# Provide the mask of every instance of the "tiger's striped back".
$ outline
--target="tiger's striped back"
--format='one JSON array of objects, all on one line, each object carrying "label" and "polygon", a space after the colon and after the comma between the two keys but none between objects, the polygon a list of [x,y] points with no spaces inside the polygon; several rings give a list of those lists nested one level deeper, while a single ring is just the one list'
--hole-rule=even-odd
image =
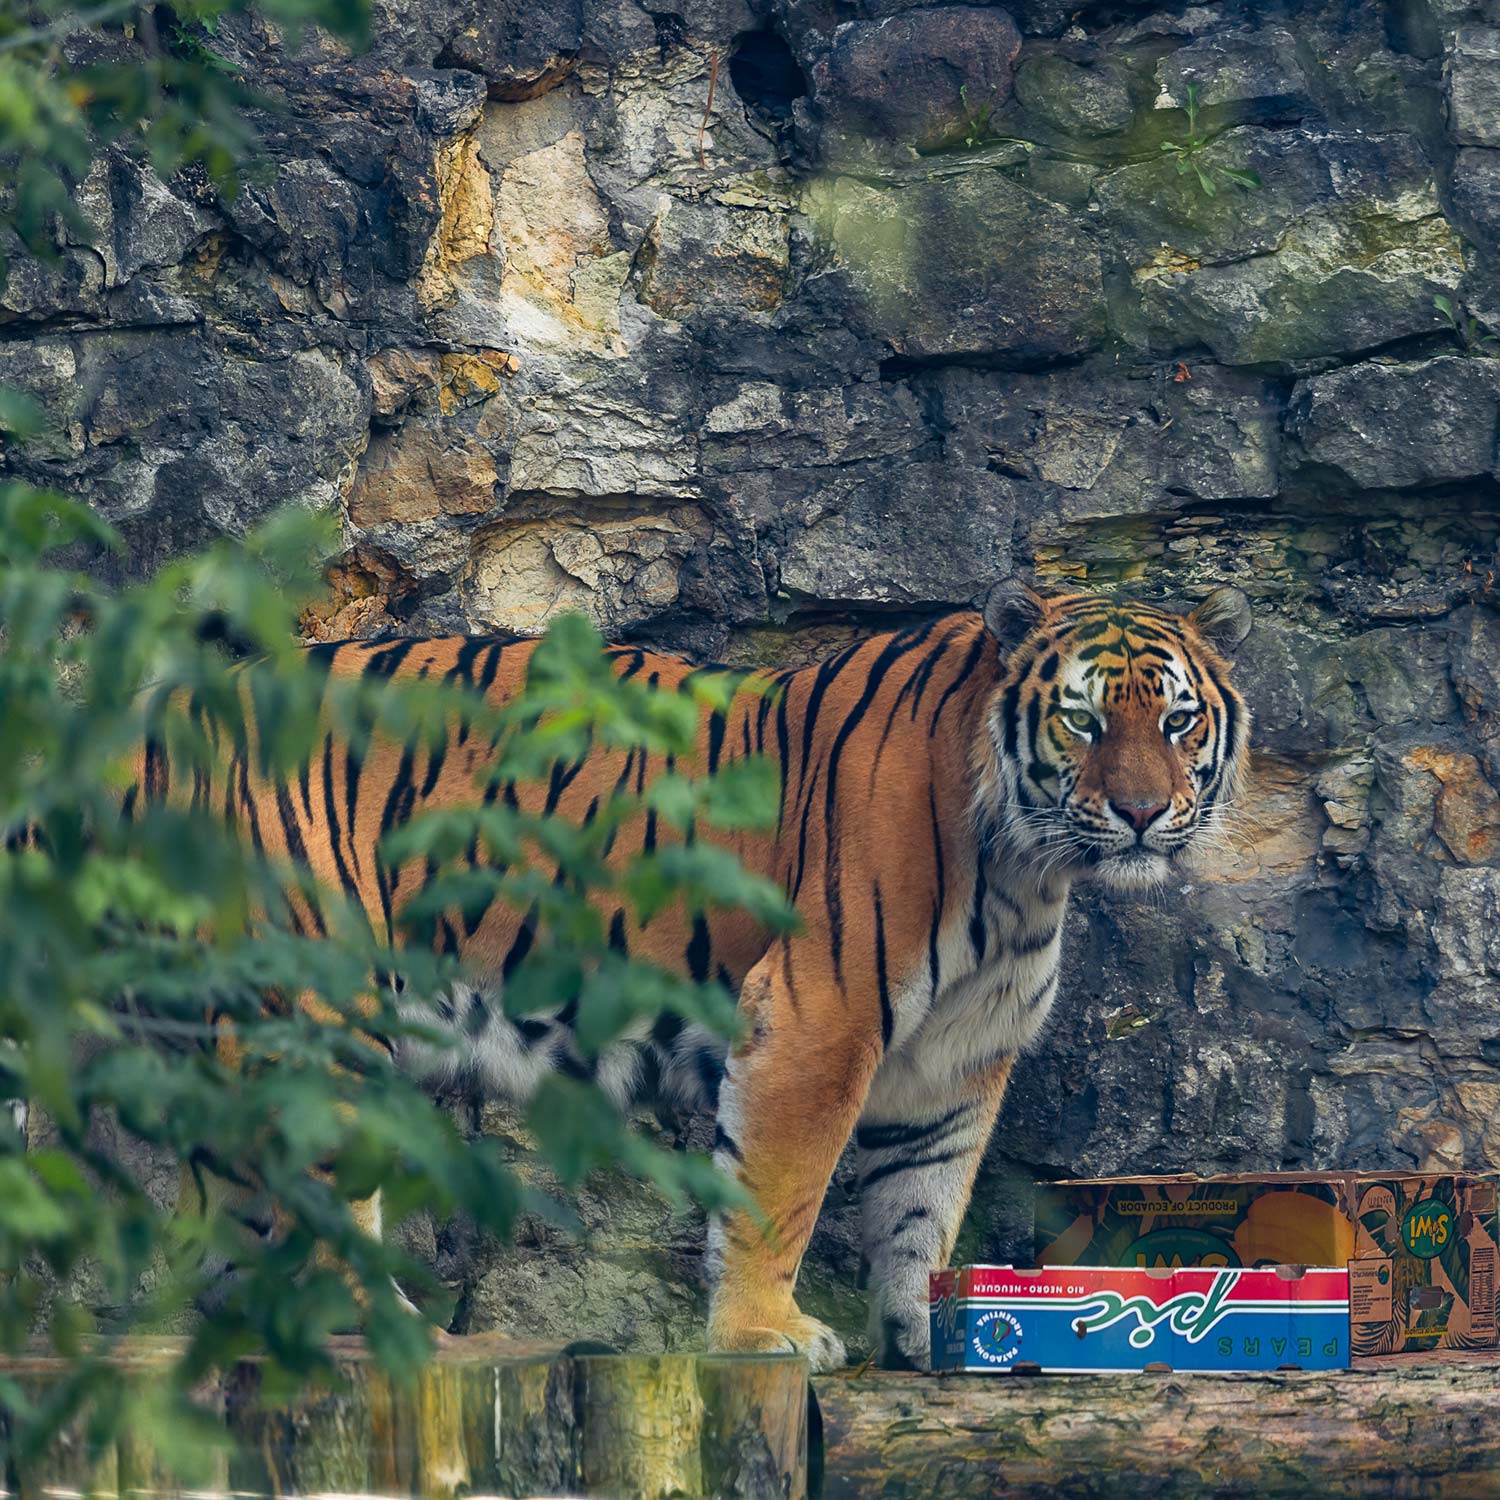
[{"label": "tiger's striped back", "polygon": [[[825,663],[753,679],[724,712],[704,715],[697,766],[710,772],[743,756],[768,756],[780,773],[780,805],[774,833],[719,835],[748,869],[781,885],[809,922],[827,933],[830,974],[841,993],[859,989],[868,955],[876,957],[877,982],[867,997],[876,1034],[888,1040],[894,1023],[889,955],[918,942],[935,951],[935,927],[948,903],[958,900],[964,857],[956,836],[968,823],[970,746],[998,665],[977,613],[937,620],[853,645]],[[420,863],[391,869],[378,852],[384,836],[423,810],[472,803],[493,746],[457,725],[437,749],[377,741],[363,755],[329,731],[313,759],[285,778],[262,778],[254,769],[253,744],[227,757],[221,772],[180,785],[161,745],[148,742],[127,804],[183,794],[232,820],[260,853],[306,865],[321,884],[358,902],[378,934],[397,942],[400,910],[429,873]],[[498,993],[532,946],[534,927],[526,915],[497,900],[478,917],[447,916],[437,923],[437,946],[460,956],[474,983],[449,998],[453,1020],[474,1039],[469,1053],[444,1065],[469,1071],[482,1088],[523,1095],[550,1066],[587,1074],[596,1068],[571,1046],[571,1014],[513,1024],[502,1016]],[[499,705],[521,692],[535,642],[529,639],[452,637],[338,644],[310,648],[330,677],[417,678],[468,684]],[[689,918],[669,909],[644,928],[618,906],[605,915],[614,945],[737,991],[772,940],[740,911]],[[665,1016],[650,1036],[597,1063],[601,1081],[620,1099],[662,1085],[678,1105],[713,1107],[717,1101],[721,1045]],[[556,766],[547,783],[490,789],[518,808],[583,823],[617,790],[643,789],[666,765],[645,753],[598,751],[580,763]],[[617,673],[667,690],[699,669],[680,657],[619,647],[611,653]],[[620,861],[673,836],[648,812],[622,830],[614,851]],[[904,858],[898,876],[880,871],[896,805],[902,809]],[[888,795],[902,784],[927,787],[914,801]],[[878,834],[866,814],[876,804],[887,808]],[[492,1024],[474,1025],[473,1006],[483,1006]],[[919,903],[907,894],[917,884],[926,888]]]}]

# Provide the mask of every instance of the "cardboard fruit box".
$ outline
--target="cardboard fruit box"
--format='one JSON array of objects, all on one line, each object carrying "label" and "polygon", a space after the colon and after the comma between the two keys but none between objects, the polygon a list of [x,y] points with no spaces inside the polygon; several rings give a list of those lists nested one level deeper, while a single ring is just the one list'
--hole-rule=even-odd
[{"label": "cardboard fruit box", "polygon": [[1354,1256],[1355,1234],[1347,1174],[1283,1173],[1201,1178],[1187,1175],[1102,1179],[1037,1185],[1034,1254],[1038,1265],[1153,1267],[1303,1265],[1342,1266]]},{"label": "cardboard fruit box", "polygon": [[1500,1177],[1404,1174],[1371,1176],[1353,1181],[1356,1245],[1350,1266],[1352,1350],[1361,1355],[1399,1354],[1440,1349],[1480,1349],[1497,1347],[1497,1188]]},{"label": "cardboard fruit box", "polygon": [[1171,1270],[1088,1268],[1033,1270],[973,1265],[935,1273],[929,1279],[932,1367],[936,1371],[1086,1373],[1165,1366],[1177,1371],[1330,1370],[1349,1364],[1349,1283],[1347,1270],[1208,1268]]},{"label": "cardboard fruit box", "polygon": [[1352,1341],[1356,1355],[1497,1347],[1497,1174],[1460,1175],[1350,1172],[1119,1178],[1040,1184],[1036,1202],[1036,1258],[1040,1266],[1245,1267],[1286,1264],[1350,1266]]}]

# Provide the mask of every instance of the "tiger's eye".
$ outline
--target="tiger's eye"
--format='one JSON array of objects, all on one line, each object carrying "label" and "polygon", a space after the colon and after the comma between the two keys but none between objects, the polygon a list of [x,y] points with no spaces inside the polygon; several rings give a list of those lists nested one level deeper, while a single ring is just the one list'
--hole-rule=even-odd
[{"label": "tiger's eye", "polygon": [[1081,735],[1092,735],[1097,727],[1097,723],[1093,716],[1088,712],[1076,710],[1068,710],[1063,713],[1062,717],[1069,728]]},{"label": "tiger's eye", "polygon": [[1191,710],[1180,709],[1168,715],[1164,722],[1164,729],[1171,734],[1181,733],[1187,729],[1196,721],[1197,713]]}]

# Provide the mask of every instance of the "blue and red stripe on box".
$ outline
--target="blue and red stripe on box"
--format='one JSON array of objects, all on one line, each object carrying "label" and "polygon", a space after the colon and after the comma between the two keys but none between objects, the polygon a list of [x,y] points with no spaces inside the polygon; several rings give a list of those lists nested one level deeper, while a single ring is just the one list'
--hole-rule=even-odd
[{"label": "blue and red stripe on box", "polygon": [[930,1285],[933,1369],[1005,1373],[1021,1365],[1059,1373],[1140,1369],[1149,1364],[1166,1364],[1177,1370],[1248,1371],[1293,1367],[1308,1370],[1342,1369],[1349,1363],[1347,1269],[1262,1268],[1186,1268],[1173,1271],[1094,1267],[1029,1270],[975,1265],[932,1274]]}]

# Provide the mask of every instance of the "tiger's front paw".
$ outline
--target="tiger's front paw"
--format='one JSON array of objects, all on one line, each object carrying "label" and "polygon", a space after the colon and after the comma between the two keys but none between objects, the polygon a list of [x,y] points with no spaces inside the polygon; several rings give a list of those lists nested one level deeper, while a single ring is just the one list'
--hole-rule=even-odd
[{"label": "tiger's front paw", "polygon": [[797,1348],[806,1354],[811,1374],[820,1374],[841,1368],[848,1362],[844,1341],[830,1327],[818,1320],[799,1313],[793,1320],[788,1330]]},{"label": "tiger's front paw", "polygon": [[930,1367],[930,1324],[927,1306],[900,1305],[882,1307],[877,1303],[872,1310],[871,1342],[876,1352],[876,1363],[882,1369],[927,1371]]},{"label": "tiger's front paw", "polygon": [[717,1317],[710,1331],[710,1348],[718,1352],[747,1353],[803,1353],[808,1360],[811,1373],[818,1374],[841,1368],[847,1361],[845,1347],[841,1338],[826,1324],[797,1311],[778,1326],[756,1323],[737,1324]]}]

